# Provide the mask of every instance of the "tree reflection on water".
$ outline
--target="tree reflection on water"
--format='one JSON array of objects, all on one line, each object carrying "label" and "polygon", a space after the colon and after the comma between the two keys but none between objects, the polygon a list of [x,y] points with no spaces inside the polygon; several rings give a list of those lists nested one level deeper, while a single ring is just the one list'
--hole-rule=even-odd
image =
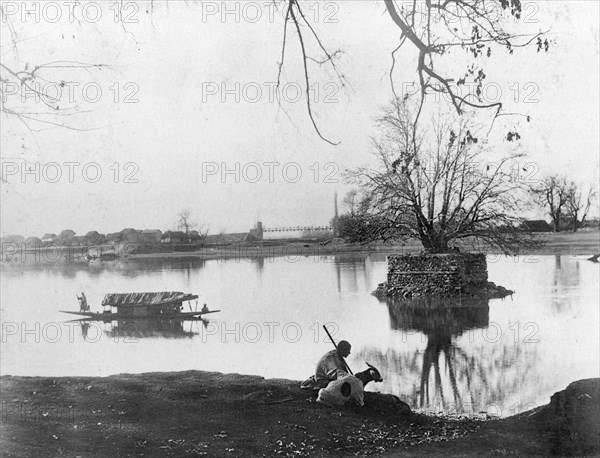
[{"label": "tree reflection on water", "polygon": [[[490,324],[488,301],[479,299],[409,299],[387,300],[391,329],[401,332],[403,347],[411,347],[411,341],[413,350],[390,349],[384,354],[374,349],[364,350],[360,356],[386,370],[391,390],[398,394],[414,408],[457,413],[475,413],[486,411],[496,415],[508,415],[523,407],[507,405],[516,399],[520,403],[519,389],[526,376],[531,372],[536,351],[535,347],[523,347],[510,333],[504,332],[494,323]],[[420,341],[414,345],[419,336]]]}]

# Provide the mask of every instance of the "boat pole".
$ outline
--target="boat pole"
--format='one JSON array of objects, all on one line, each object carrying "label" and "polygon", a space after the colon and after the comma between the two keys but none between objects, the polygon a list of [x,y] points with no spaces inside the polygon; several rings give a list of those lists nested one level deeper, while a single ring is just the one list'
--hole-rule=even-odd
[{"label": "boat pole", "polygon": [[[330,339],[336,350],[337,350],[337,345],[329,332],[325,325],[322,326]],[[349,373],[352,375],[354,375],[349,366],[343,357],[340,354],[340,357],[342,360]]]}]

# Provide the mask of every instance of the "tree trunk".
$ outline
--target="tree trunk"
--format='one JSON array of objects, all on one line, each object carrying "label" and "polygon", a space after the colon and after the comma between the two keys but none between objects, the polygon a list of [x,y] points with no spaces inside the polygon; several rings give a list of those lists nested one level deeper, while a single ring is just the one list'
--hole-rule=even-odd
[{"label": "tree trunk", "polygon": [[554,232],[560,232],[560,216],[561,216],[560,212],[557,212],[552,215],[552,216],[554,228]]},{"label": "tree trunk", "polygon": [[448,240],[442,234],[430,233],[425,233],[421,241],[426,251],[427,252],[433,254],[448,253]]}]

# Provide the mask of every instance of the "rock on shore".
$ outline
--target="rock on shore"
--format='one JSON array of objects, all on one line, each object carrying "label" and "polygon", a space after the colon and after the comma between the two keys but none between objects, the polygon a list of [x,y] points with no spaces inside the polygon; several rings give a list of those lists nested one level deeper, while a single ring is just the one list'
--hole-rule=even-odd
[{"label": "rock on shore", "polygon": [[531,418],[538,418],[546,424],[546,429],[550,435],[551,453],[558,455],[595,456],[600,450],[600,379],[595,378],[576,381],[568,385],[566,389],[555,393],[551,398],[549,405],[545,406],[533,414]]}]

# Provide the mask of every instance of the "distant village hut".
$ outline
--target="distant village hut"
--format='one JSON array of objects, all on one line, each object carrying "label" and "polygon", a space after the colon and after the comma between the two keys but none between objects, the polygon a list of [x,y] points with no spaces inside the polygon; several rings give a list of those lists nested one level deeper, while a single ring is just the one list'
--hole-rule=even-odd
[{"label": "distant village hut", "polygon": [[74,231],[70,230],[67,229],[60,232],[58,236],[58,241],[63,244],[69,244],[75,236],[76,233]]},{"label": "distant village hut", "polygon": [[8,235],[0,238],[0,245],[2,261],[7,261],[9,262],[16,259],[18,252],[23,250],[23,245],[24,237],[19,235]]},{"label": "distant village hut", "polygon": [[125,243],[138,243],[139,241],[139,236],[138,231],[132,228],[126,228],[121,231],[121,238],[120,242]]},{"label": "distant village hut", "polygon": [[161,243],[176,244],[186,243],[185,242],[187,238],[183,232],[179,231],[167,231],[162,234]]},{"label": "distant village hut", "polygon": [[205,243],[209,244],[218,245],[227,245],[239,243],[249,241],[249,232],[244,232],[242,233],[224,233],[209,235],[205,238]]},{"label": "distant village hut", "polygon": [[37,237],[30,237],[26,239],[25,239],[24,243],[26,249],[40,249],[43,245],[43,243],[41,239]]},{"label": "distant village hut", "polygon": [[73,238],[69,240],[68,245],[71,246],[78,246],[76,247],[82,246],[86,246],[88,245],[88,241],[86,237],[84,236],[74,236]]},{"label": "distant village hut", "polygon": [[544,220],[527,220],[522,223],[522,228],[529,231],[534,232],[551,232],[553,227]]},{"label": "distant village hut", "polygon": [[105,242],[105,235],[101,234],[96,231],[88,231],[90,232],[86,233],[85,237],[87,244],[92,245],[99,245]]},{"label": "distant village hut", "polygon": [[120,243],[122,238],[122,234],[119,232],[115,232],[117,233],[110,233],[106,234],[104,243],[107,244],[112,245],[116,245]]},{"label": "distant village hut", "polygon": [[45,244],[46,244],[55,242],[57,238],[57,235],[53,233],[45,233],[41,239]]},{"label": "distant village hut", "polygon": [[195,230],[192,230],[188,232],[188,238],[189,242],[193,243],[197,243],[201,241],[202,237],[200,235],[199,231]]},{"label": "distant village hut", "polygon": [[19,235],[9,235],[2,237],[1,241],[3,245],[6,244],[19,244],[23,243],[25,239],[23,236]]},{"label": "distant village hut", "polygon": [[162,231],[155,229],[152,230],[144,230],[138,233],[138,238],[140,243],[147,244],[160,244],[163,236]]}]

